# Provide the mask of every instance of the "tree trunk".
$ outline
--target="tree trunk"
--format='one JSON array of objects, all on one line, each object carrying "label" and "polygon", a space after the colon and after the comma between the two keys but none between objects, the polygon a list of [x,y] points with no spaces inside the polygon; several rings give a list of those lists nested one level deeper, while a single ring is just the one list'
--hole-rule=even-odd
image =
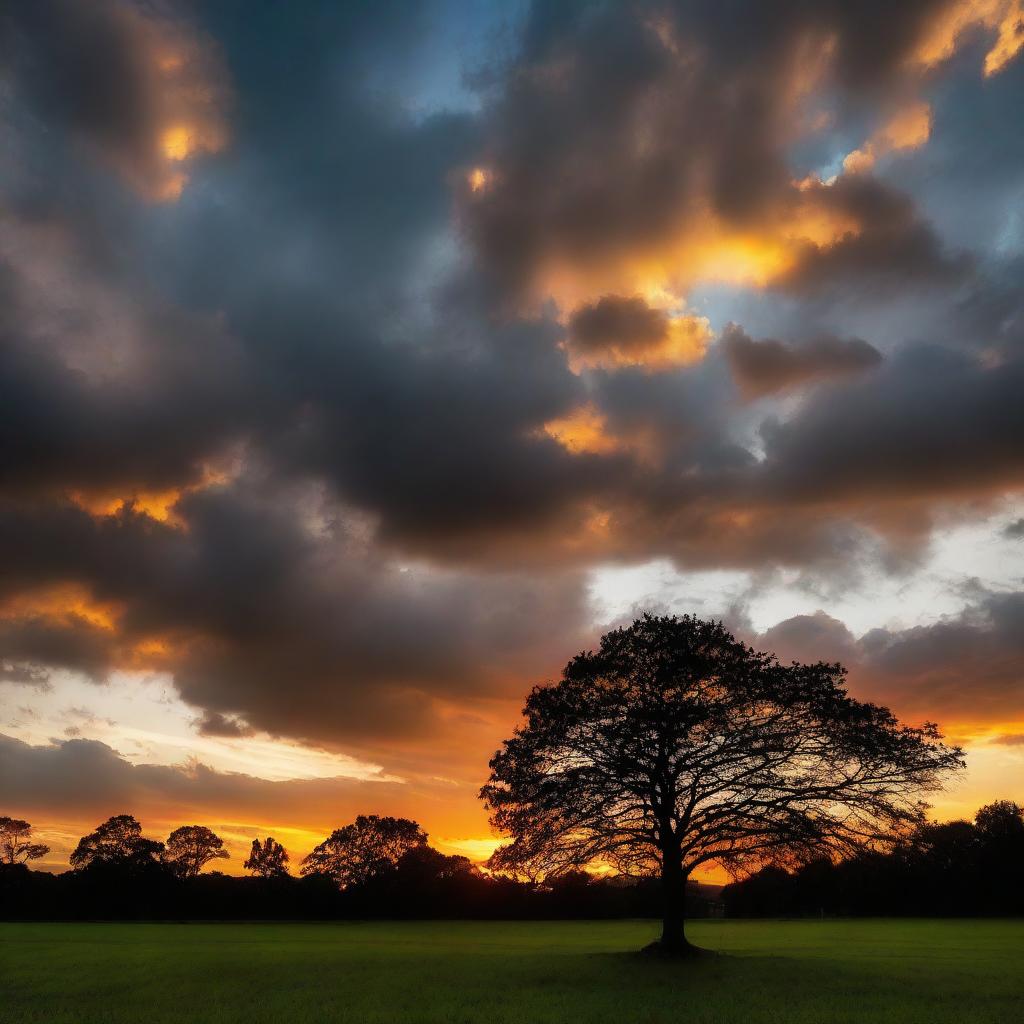
[{"label": "tree trunk", "polygon": [[663,955],[684,957],[696,954],[698,950],[688,942],[685,933],[685,897],[688,878],[677,858],[664,855],[662,864],[663,912],[663,927],[661,939],[656,945],[657,951]]}]

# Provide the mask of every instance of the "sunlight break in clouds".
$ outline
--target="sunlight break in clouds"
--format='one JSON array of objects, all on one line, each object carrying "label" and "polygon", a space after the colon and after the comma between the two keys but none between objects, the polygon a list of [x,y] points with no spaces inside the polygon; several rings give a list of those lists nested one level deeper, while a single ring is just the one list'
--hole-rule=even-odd
[{"label": "sunlight break in clouds", "polygon": [[7,733],[31,744],[45,743],[55,736],[103,742],[115,748],[132,764],[174,767],[198,763],[220,772],[235,772],[270,782],[340,778],[384,782],[402,781],[377,766],[355,758],[242,728],[237,735],[196,735],[196,712],[181,701],[167,677],[159,675],[115,672],[103,688],[61,672],[47,688],[18,692],[12,685],[0,683],[0,696],[8,724]]}]

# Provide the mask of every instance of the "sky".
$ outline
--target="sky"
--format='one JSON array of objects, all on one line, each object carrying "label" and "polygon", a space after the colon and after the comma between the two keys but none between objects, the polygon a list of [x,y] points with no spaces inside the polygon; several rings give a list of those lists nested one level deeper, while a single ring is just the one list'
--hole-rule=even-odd
[{"label": "sky", "polygon": [[643,610],[721,618],[743,640],[787,659],[842,661],[853,695],[886,704],[907,722],[933,721],[967,750],[968,770],[934,801],[936,818],[967,816],[987,800],[1024,798],[1024,15],[1021,0],[813,0],[599,3],[378,2],[373,4],[39,0],[0,12],[0,812],[29,819],[53,849],[42,867],[61,870],[78,837],[112,814],[133,812],[155,839],[184,823],[206,823],[225,838],[237,873],[252,837],[272,833],[297,857],[359,813],[403,814],[421,822],[438,848],[481,859],[496,845],[477,793],[531,686],[555,679],[569,658]]}]

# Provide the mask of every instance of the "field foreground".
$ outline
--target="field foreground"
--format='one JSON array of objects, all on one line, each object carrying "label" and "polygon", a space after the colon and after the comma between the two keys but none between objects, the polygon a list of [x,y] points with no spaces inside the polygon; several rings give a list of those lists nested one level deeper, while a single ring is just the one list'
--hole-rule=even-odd
[{"label": "field foreground", "polygon": [[674,965],[627,954],[654,938],[657,928],[652,922],[471,922],[275,924],[0,924],[0,1019],[5,1024],[204,1022],[381,1022],[635,1022],[903,1022],[1012,1022],[1024,1018],[1024,921],[914,921],[716,921],[691,924],[691,940],[727,955]]}]

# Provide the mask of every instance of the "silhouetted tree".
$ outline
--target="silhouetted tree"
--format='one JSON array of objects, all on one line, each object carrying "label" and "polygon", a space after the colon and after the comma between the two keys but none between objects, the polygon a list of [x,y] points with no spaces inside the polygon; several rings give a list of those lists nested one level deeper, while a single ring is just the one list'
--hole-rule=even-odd
[{"label": "silhouetted tree", "polygon": [[924,820],[918,794],[938,788],[945,773],[962,766],[962,751],[944,745],[934,725],[903,727],[887,709],[851,699],[842,686],[845,671],[838,664],[783,665],[737,641],[719,622],[645,615],[630,626],[605,635],[597,652],[582,653],[570,662],[558,684],[535,687],[525,704],[526,721],[491,759],[491,777],[481,792],[495,827],[513,839],[491,858],[496,870],[531,863],[555,874],[601,860],[626,873],[660,873],[663,892],[663,928],[658,950],[675,955],[692,952],[684,933],[685,889],[689,874],[704,863],[717,862],[736,872],[786,858],[807,859],[824,851],[844,852],[904,831]]},{"label": "silhouetted tree", "polygon": [[249,857],[244,863],[244,868],[256,876],[265,878],[278,877],[286,875],[289,856],[284,847],[272,837],[267,837],[262,844],[258,838],[253,840]]},{"label": "silhouetted tree", "polygon": [[125,814],[111,817],[93,832],[83,837],[69,858],[72,868],[82,868],[95,864],[102,864],[122,866],[137,866],[154,862],[164,849],[162,843],[142,837],[140,824],[133,816]]},{"label": "silhouetted tree", "polygon": [[724,887],[723,894],[730,917],[744,917],[786,916],[790,911],[793,899],[794,879],[790,873],[781,867],[769,865],[751,874],[741,882]]},{"label": "silhouetted tree", "polygon": [[44,844],[31,842],[32,826],[26,821],[2,815],[0,819],[0,863],[12,865],[42,858],[49,852],[49,847]]},{"label": "silhouetted tree", "polygon": [[331,877],[340,888],[363,883],[395,866],[405,853],[416,847],[426,844],[427,836],[417,823],[408,819],[373,815],[361,816],[353,823],[335,831],[303,860],[300,871],[303,876],[322,874]]},{"label": "silhouetted tree", "polygon": [[1024,914],[1024,809],[1013,801],[1001,800],[983,807],[976,813],[975,822],[979,844],[977,863],[979,878],[976,892],[963,902],[971,913],[981,903],[987,913],[1012,914]]},{"label": "silhouetted tree", "polygon": [[215,859],[226,859],[230,856],[223,848],[223,840],[207,827],[199,825],[187,825],[175,829],[168,838],[161,856],[162,861],[180,878],[189,878],[196,877],[205,865]]},{"label": "silhouetted tree", "polygon": [[401,856],[396,864],[396,869],[410,883],[429,884],[448,882],[466,875],[479,875],[478,871],[467,857],[459,855],[446,855],[425,844],[416,844]]},{"label": "silhouetted tree", "polygon": [[1011,801],[998,801],[979,810],[974,821],[925,822],[885,853],[865,847],[840,862],[821,860],[805,865],[793,874],[772,868],[725,887],[721,895],[730,916],[760,916],[779,913],[889,916],[1019,915],[1024,912],[1024,879],[1020,867],[1024,860],[1024,811]]},{"label": "silhouetted tree", "polygon": [[1006,839],[1017,841],[1024,839],[1024,808],[1012,801],[1000,800],[981,807],[975,815],[975,825],[989,841],[998,841]]}]

